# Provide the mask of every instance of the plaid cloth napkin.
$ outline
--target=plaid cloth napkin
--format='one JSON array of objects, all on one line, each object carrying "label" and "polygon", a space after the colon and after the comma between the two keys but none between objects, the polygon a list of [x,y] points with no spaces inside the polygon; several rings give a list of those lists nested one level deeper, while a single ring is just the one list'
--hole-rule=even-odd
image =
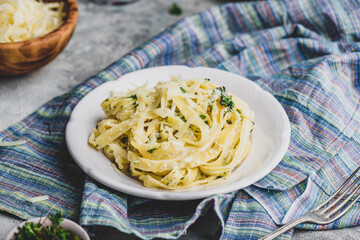
[{"label": "plaid cloth napkin", "polygon": [[[360,97],[359,79],[360,65],[360,2],[353,0],[346,1],[330,0],[294,0],[285,2],[277,1],[234,3],[221,5],[184,19],[167,29],[69,92],[50,101],[22,121],[1,132],[0,137],[10,141],[25,139],[27,143],[21,146],[0,148],[0,209],[26,219],[62,210],[67,218],[78,220],[85,226],[98,225],[111,226],[124,233],[133,233],[144,240],[158,237],[170,239],[180,237],[195,221],[204,221],[203,215],[213,214],[217,233],[216,238],[227,239],[256,239],[276,229],[276,224],[284,224],[298,217],[328,197],[350,174],[360,163],[359,101]],[[212,196],[202,200],[177,202],[157,201],[130,196],[110,189],[88,177],[78,168],[69,155],[64,140],[64,129],[72,110],[82,97],[101,84],[115,79],[126,73],[147,67],[171,64],[184,64],[192,67],[207,66],[221,69],[245,76],[276,97],[287,111],[291,124],[291,140],[289,148],[281,163],[268,175],[253,185],[237,192]],[[299,228],[320,230],[354,226],[360,223],[360,206],[357,202],[354,207],[340,219],[328,225],[301,224]],[[48,194],[51,199],[35,204],[29,203],[26,198]],[[280,237],[285,240],[291,238],[292,230]]]}]

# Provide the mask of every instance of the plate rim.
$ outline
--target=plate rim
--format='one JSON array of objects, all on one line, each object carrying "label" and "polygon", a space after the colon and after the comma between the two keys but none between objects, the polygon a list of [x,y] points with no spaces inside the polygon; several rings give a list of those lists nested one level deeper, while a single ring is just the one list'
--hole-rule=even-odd
[{"label": "plate rim", "polygon": [[[268,174],[280,163],[286,152],[290,143],[291,128],[289,119],[284,109],[277,99],[271,94],[263,89],[252,81],[244,77],[231,72],[214,68],[204,67],[190,67],[183,65],[170,65],[168,66],[163,66],[147,68],[127,73],[112,81],[107,82],[95,88],[80,100],[74,108],[71,114],[65,130],[65,137],[66,145],[71,156],[75,162],[86,174],[100,183],[117,191],[140,197],[161,200],[171,200],[175,201],[182,200],[191,200],[200,199],[211,196],[211,195],[222,194],[240,190],[257,182]],[[273,161],[258,172],[256,177],[250,178],[252,183],[246,184],[242,184],[245,186],[237,186],[236,182],[228,184],[226,183],[219,185],[223,187],[218,188],[219,184],[207,189],[203,189],[199,191],[173,190],[166,190],[159,192],[152,192],[150,188],[143,187],[145,191],[139,191],[139,189],[124,185],[115,184],[106,180],[106,176],[100,172],[96,172],[88,166],[78,159],[78,154],[72,147],[71,131],[73,130],[77,112],[85,102],[102,89],[104,89],[112,85],[116,85],[120,82],[137,74],[156,70],[158,69],[171,71],[174,70],[184,70],[193,72],[202,71],[211,71],[221,73],[245,82],[257,91],[265,95],[277,109],[281,115],[280,117],[284,124],[283,128],[284,130],[280,136],[281,140],[284,141],[277,153],[275,157],[277,157],[276,161]]]}]

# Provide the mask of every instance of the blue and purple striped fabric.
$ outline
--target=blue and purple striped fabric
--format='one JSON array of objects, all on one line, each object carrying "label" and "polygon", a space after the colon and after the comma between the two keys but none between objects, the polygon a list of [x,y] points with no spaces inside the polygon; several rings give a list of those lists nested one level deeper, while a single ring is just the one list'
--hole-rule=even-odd
[{"label": "blue and purple striped fabric", "polygon": [[[24,219],[62,210],[68,218],[78,220],[85,226],[110,226],[124,233],[132,233],[143,239],[160,238],[174,239],[180,236],[197,221],[204,221],[203,215],[212,214],[217,238],[226,239],[256,239],[276,229],[278,224],[284,224],[298,217],[315,206],[333,193],[360,163],[360,114],[359,110],[360,90],[359,76],[360,66],[360,2],[353,0],[344,1],[332,0],[292,0],[288,1],[261,1],[224,4],[185,18],[156,36],[111,65],[106,69],[69,92],[50,101],[19,123],[1,132],[0,136],[6,140],[26,139],[27,143],[21,146],[0,148],[0,208]],[[289,149],[279,165],[268,175],[253,185],[239,191],[210,197],[202,200],[178,202],[157,201],[130,196],[110,189],[84,175],[69,156],[64,140],[64,129],[73,108],[83,96],[102,83],[113,80],[126,73],[147,67],[173,64],[183,64],[191,67],[207,66],[221,69],[245,76],[276,97],[286,110],[291,123],[291,139]],[[340,219],[328,225],[301,224],[299,228],[322,230],[360,225],[360,204],[356,203],[354,207]],[[49,200],[34,204],[27,202],[27,198],[44,194],[50,196]],[[291,230],[278,239],[291,239]]]}]

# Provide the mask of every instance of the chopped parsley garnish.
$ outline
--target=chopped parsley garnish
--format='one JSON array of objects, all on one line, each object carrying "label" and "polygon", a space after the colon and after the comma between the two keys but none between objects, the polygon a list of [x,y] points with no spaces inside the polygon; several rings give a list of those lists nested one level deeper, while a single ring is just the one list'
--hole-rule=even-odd
[{"label": "chopped parsley garnish", "polygon": [[210,123],[206,120],[205,123],[206,124]]},{"label": "chopped parsley garnish", "polygon": [[182,87],[180,87],[180,88],[183,93],[186,93],[186,90]]},{"label": "chopped parsley garnish", "polygon": [[206,81],[210,81],[210,79],[209,78],[205,78]]},{"label": "chopped parsley garnish", "polygon": [[229,111],[233,111],[232,110],[234,106],[234,101],[233,103],[232,99],[230,95],[229,97],[224,86],[223,87],[219,87],[217,88],[221,93],[220,104],[228,108]]},{"label": "chopped parsley garnish", "polygon": [[232,124],[232,121],[230,120],[225,121],[228,123],[226,124],[230,124],[228,125]]},{"label": "chopped parsley garnish", "polygon": [[48,217],[52,222],[54,226],[56,226],[60,225],[60,224],[63,220],[62,216],[62,212],[60,211],[58,212],[57,213],[53,215],[49,215]]},{"label": "chopped parsley garnish", "polygon": [[228,109],[224,112],[223,117],[225,117],[225,115],[229,112],[231,111]]},{"label": "chopped parsley garnish", "polygon": [[150,152],[148,153],[153,153],[154,151],[159,149],[161,147],[156,148],[158,147],[153,147],[155,148],[152,148],[146,151]]},{"label": "chopped parsley garnish", "polygon": [[[136,100],[138,99],[136,94],[134,94],[128,97],[131,98],[131,101],[136,101],[131,104],[133,105],[135,110],[136,110],[138,106],[138,102]],[[120,107],[123,108],[123,106]]]},{"label": "chopped parsley garnish", "polygon": [[161,133],[162,131],[161,130],[156,133],[157,140],[161,140]]},{"label": "chopped parsley garnish", "polygon": [[60,211],[53,215],[49,215],[48,217],[52,222],[53,226],[44,226],[40,223],[26,222],[24,226],[18,228],[18,232],[15,236],[15,240],[25,240],[30,239],[34,240],[51,239],[55,239],[80,240],[80,237],[61,227],[60,225],[63,220],[61,211]]},{"label": "chopped parsley garnish", "polygon": [[182,8],[181,8],[175,3],[173,3],[171,8],[170,8],[168,12],[173,15],[181,15],[183,12]]},{"label": "chopped parsley garnish", "polygon": [[126,144],[128,140],[128,138],[129,137],[125,136],[120,139],[121,143]]},{"label": "chopped parsley garnish", "polygon": [[135,94],[133,95],[132,95],[128,98],[131,98],[133,100],[137,100],[137,95]]},{"label": "chopped parsley garnish", "polygon": [[108,98],[106,99],[105,100],[105,101],[109,101],[109,98]]},{"label": "chopped parsley garnish", "polygon": [[205,119],[207,117],[204,115],[200,115],[201,120],[202,119]]},{"label": "chopped parsley garnish", "polygon": [[[254,129],[253,127],[250,131],[251,134]],[[252,124],[255,125],[255,124],[252,120]]]},{"label": "chopped parsley garnish", "polygon": [[235,110],[240,114],[242,114],[240,110],[238,109]]}]

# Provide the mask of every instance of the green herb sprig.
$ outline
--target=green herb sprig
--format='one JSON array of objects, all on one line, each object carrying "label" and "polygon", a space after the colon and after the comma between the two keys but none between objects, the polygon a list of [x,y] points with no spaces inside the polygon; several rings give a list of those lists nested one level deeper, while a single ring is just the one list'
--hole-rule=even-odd
[{"label": "green herb sprig", "polygon": [[234,103],[232,100],[232,97],[228,95],[226,90],[224,86],[222,87],[215,88],[221,92],[220,103],[222,105],[228,108],[228,111],[232,111],[233,108],[235,104]]},{"label": "green herb sprig", "polygon": [[183,12],[182,8],[181,8],[175,3],[174,2],[169,10],[169,14],[176,15],[181,15]]}]

